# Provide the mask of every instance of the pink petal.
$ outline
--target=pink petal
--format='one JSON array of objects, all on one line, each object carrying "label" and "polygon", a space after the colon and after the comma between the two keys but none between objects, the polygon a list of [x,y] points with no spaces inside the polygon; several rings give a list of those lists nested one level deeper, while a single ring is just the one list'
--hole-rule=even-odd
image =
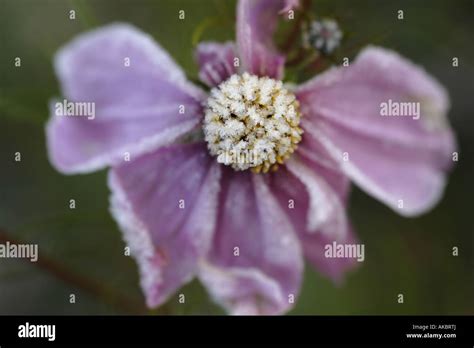
[{"label": "pink petal", "polygon": [[346,215],[344,203],[349,190],[348,179],[341,173],[312,162],[301,156],[293,156],[286,165],[270,176],[270,189],[278,199],[281,207],[289,217],[301,241],[305,256],[317,271],[329,277],[336,282],[340,282],[343,278],[344,273],[353,268],[358,263],[352,258],[326,258],[324,247],[334,241],[338,243],[355,243],[355,238]]},{"label": "pink petal", "polygon": [[280,13],[286,13],[290,11],[300,7],[300,0],[285,0],[284,3],[284,7],[281,11],[280,9]]},{"label": "pink petal", "polygon": [[[311,233],[318,230],[322,233],[336,239],[345,239],[347,232],[347,220],[344,203],[337,192],[342,188],[334,188],[329,184],[328,179],[324,177],[317,166],[313,164],[313,168],[305,164],[301,159],[294,156],[295,157],[287,161],[286,166],[287,170],[301,182],[304,186],[308,196],[307,217],[306,230]],[[344,178],[339,172],[332,175],[338,175],[339,178]],[[348,189],[348,185],[344,183],[345,188]],[[299,193],[303,193],[301,189]]]},{"label": "pink petal", "polygon": [[196,58],[200,68],[199,77],[202,81],[210,87],[213,87],[228,79],[232,75],[237,73],[236,68],[234,65],[234,60],[236,57],[236,52],[234,43],[230,42],[225,43],[205,42],[199,44],[196,49]]},{"label": "pink petal", "polygon": [[278,204],[261,175],[254,175],[248,172],[236,172],[226,169],[226,173],[223,177],[221,196],[221,204],[216,232],[212,248],[207,260],[202,262],[199,277],[216,301],[233,314],[280,314],[289,310],[298,294],[303,268],[302,255],[299,244],[290,222]]},{"label": "pink petal", "polygon": [[173,292],[194,277],[198,259],[207,253],[212,239],[217,211],[217,198],[220,185],[220,167],[208,155],[204,144],[190,144],[162,148],[152,153],[144,155],[132,162],[112,169],[110,173],[109,184],[112,191],[111,202],[111,212],[123,231],[124,238],[139,266],[142,287],[149,307],[154,307],[166,301]]},{"label": "pink petal", "polygon": [[[359,243],[349,222],[346,227],[347,230],[345,238],[341,239],[335,239],[321,233],[300,233],[299,236],[304,249],[305,256],[311,265],[315,268],[317,272],[329,278],[337,285],[341,285],[344,281],[346,273],[358,267],[360,263],[354,258],[347,257],[343,258],[329,258],[325,256],[327,246],[335,242],[339,244],[355,244]],[[296,215],[294,219],[298,219]]]},{"label": "pink petal", "polygon": [[95,102],[95,118],[56,116],[53,104],[51,112],[52,116],[47,126],[47,139],[49,155],[52,163],[60,171],[65,173],[88,172],[119,162],[127,151],[132,158],[171,142],[197,125],[202,114],[200,102],[205,96],[203,92],[186,81],[185,75],[168,54],[149,36],[127,24],[113,24],[80,36],[61,49],[55,59],[55,69],[61,83],[63,93],[68,102]]},{"label": "pink petal", "polygon": [[241,57],[243,70],[255,75],[273,77],[271,78],[282,79],[285,59],[284,55],[278,53],[273,43],[273,36],[276,30],[279,18],[282,18],[280,12],[292,6],[288,1],[282,0],[240,0],[238,4],[237,13],[237,41],[239,52]]},{"label": "pink petal", "polygon": [[318,139],[309,135],[307,136],[303,136],[302,141],[298,144],[297,153],[301,161],[318,176],[326,182],[338,197],[340,201],[344,204],[346,203],[350,192],[350,180],[341,169],[339,162],[335,160]]},{"label": "pink petal", "polygon": [[[435,205],[441,196],[446,182],[445,176],[452,164],[451,157],[456,148],[454,136],[446,118],[449,102],[447,94],[443,87],[423,70],[395,53],[384,49],[371,47],[364,50],[350,67],[335,69],[316,77],[297,89],[297,97],[301,103],[301,110],[305,117],[303,123],[306,136],[317,140],[340,164],[343,171],[362,188],[402,215],[411,216],[425,212]],[[398,102],[420,102],[420,119],[403,116],[381,116],[381,103],[390,100]],[[348,161],[344,160],[344,152],[348,157]]]}]

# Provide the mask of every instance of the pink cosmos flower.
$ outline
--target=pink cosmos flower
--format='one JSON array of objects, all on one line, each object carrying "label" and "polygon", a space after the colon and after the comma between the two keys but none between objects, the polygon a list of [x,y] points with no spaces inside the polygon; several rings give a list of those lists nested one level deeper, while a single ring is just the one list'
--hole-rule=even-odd
[{"label": "pink cosmos flower", "polygon": [[[149,36],[129,25],[113,24],[83,35],[67,45],[56,55],[55,66],[65,98],[72,102],[95,102],[95,119],[52,116],[47,126],[48,151],[52,164],[64,174],[86,173],[110,166],[111,212],[123,231],[125,240],[137,261],[148,306],[155,307],[166,301],[182,285],[197,276],[214,299],[231,313],[279,314],[291,309],[301,284],[304,257],[322,273],[337,281],[355,264],[353,259],[324,258],[324,245],[332,242],[349,243],[355,241],[345,210],[351,180],[368,193],[405,217],[427,212],[441,197],[455,146],[454,136],[446,118],[450,102],[445,89],[422,69],[391,51],[374,47],[365,48],[348,67],[333,68],[295,88],[282,85],[285,57],[272,45],[272,37],[282,10],[288,10],[298,2],[281,0],[241,0],[238,6],[236,43],[201,43],[196,52],[201,80],[214,89],[207,93],[190,83],[173,59]],[[382,117],[380,105],[388,101],[420,103],[420,117]],[[255,158],[240,163],[232,154],[254,151]]]}]

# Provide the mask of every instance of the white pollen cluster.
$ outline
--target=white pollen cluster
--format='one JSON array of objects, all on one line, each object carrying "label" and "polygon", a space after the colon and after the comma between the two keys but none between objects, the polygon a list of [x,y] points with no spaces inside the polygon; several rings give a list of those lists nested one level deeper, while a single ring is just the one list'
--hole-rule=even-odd
[{"label": "white pollen cluster", "polygon": [[284,88],[282,82],[266,77],[259,77],[245,73],[241,75],[233,75],[227,80],[211,90],[207,103],[203,127],[204,135],[211,155],[216,156],[219,163],[232,166],[235,170],[245,170],[250,168],[257,173],[276,169],[293,153],[301,139],[302,130],[299,126],[300,121],[299,104],[293,93]]}]

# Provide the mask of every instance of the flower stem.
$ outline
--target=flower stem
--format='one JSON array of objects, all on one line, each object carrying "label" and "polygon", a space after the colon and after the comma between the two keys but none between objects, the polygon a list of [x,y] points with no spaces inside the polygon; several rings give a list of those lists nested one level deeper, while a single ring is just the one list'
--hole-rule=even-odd
[{"label": "flower stem", "polygon": [[[113,307],[118,308],[127,313],[134,314],[146,314],[147,310],[144,305],[136,301],[133,301],[117,293],[103,285],[103,283],[83,276],[68,269],[61,263],[43,254],[39,253],[37,262],[33,263],[36,266],[46,271],[67,284],[85,291],[99,298]],[[9,236],[9,233],[0,228],[0,243],[4,243],[8,242],[12,244],[20,245],[25,243]]]}]

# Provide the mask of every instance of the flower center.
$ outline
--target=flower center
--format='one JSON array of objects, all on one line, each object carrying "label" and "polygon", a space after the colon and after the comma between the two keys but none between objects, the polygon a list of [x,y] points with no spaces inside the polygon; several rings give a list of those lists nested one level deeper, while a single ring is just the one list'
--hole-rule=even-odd
[{"label": "flower center", "polygon": [[217,87],[212,89],[208,98],[203,126],[204,135],[211,155],[216,156],[218,162],[230,166],[236,170],[243,170],[250,169],[257,173],[275,170],[292,154],[301,140],[302,130],[299,126],[300,121],[299,104],[294,94],[285,89],[282,82],[266,77],[259,77],[245,73],[241,75],[233,75]]}]

